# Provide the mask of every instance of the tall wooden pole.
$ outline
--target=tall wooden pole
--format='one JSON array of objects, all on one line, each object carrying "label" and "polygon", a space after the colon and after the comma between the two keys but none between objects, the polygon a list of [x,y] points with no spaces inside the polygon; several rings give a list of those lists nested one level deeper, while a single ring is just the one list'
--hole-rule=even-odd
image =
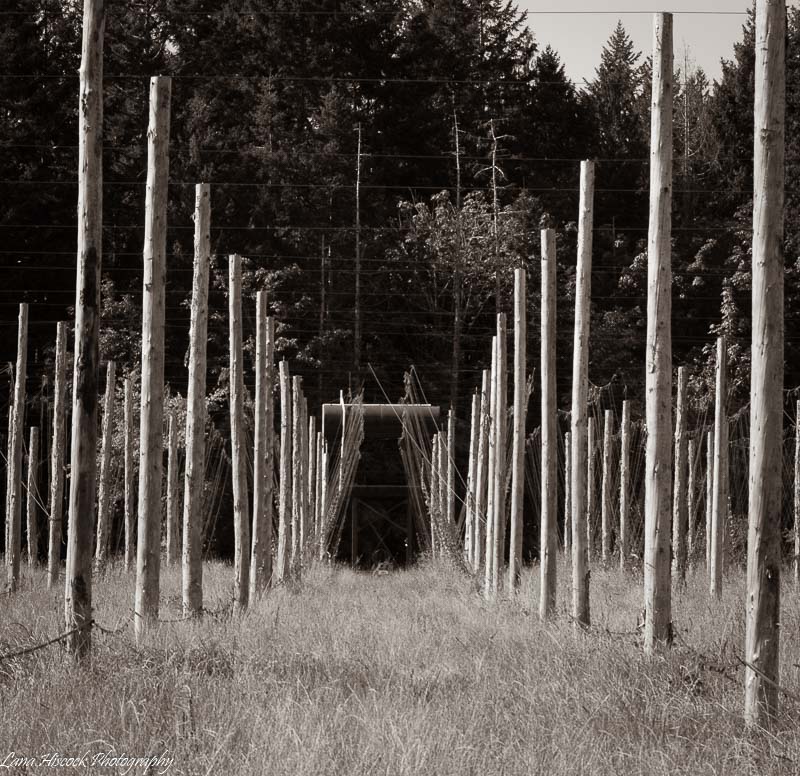
[{"label": "tall wooden pole", "polygon": [[725,335],[718,337],[717,344],[715,421],[714,435],[713,490],[710,542],[710,593],[720,599],[722,592],[723,540],[726,520],[728,500],[728,432],[727,409],[727,345]]},{"label": "tall wooden pole", "polygon": [[[558,446],[556,364],[556,253],[555,232],[551,229],[544,229],[540,233],[541,251],[541,304],[540,327],[541,417],[541,498],[540,521],[540,590],[539,613],[541,619],[548,619],[555,611],[556,593],[557,513],[558,503],[557,450]],[[525,467],[522,460],[520,468]]]},{"label": "tall wooden pole", "polygon": [[527,314],[526,274],[524,268],[515,268],[514,280],[514,383],[512,441],[510,530],[508,584],[509,593],[517,592],[521,581],[525,474],[525,429],[528,397],[526,376],[527,364]]},{"label": "tall wooden pole", "polygon": [[574,328],[572,387],[571,428],[572,570],[573,574],[572,611],[574,622],[579,626],[588,626],[590,621],[589,577],[587,533],[587,412],[588,390],[588,353],[590,318],[592,244],[593,228],[594,162],[584,161],[581,165],[580,194]]},{"label": "tall wooden pole", "polygon": [[249,534],[247,468],[247,460],[245,449],[243,347],[241,289],[242,280],[241,269],[241,258],[237,253],[229,257],[229,330],[230,352],[230,412],[231,434],[234,534],[235,538],[234,561],[234,611],[242,612],[248,605],[250,541]]},{"label": "tall wooden pole", "polygon": [[678,367],[677,379],[676,414],[674,445],[674,476],[672,530],[672,550],[673,560],[672,575],[674,580],[684,583],[687,563],[687,540],[689,516],[688,506],[687,471],[688,464],[687,455],[688,442],[687,438],[686,413],[687,372],[685,367]]},{"label": "tall wooden pole", "polygon": [[446,457],[446,494],[447,516],[448,532],[455,526],[455,433],[455,412],[451,406],[448,414],[447,445],[445,453]]},{"label": "tall wooden pole", "polygon": [[16,591],[19,582],[21,555],[21,521],[22,503],[24,427],[27,369],[28,303],[21,303],[19,309],[17,350],[11,431],[8,464],[8,533],[6,549],[6,558],[8,566],[8,592],[12,593]]},{"label": "tall wooden pole", "polygon": [[487,502],[486,485],[489,453],[488,444],[491,381],[490,383],[490,370],[483,370],[480,403],[480,417],[478,433],[478,445],[476,465],[475,506],[475,521],[472,565],[476,573],[480,572],[483,550],[484,528],[487,522],[486,506]]},{"label": "tall wooden pole", "polygon": [[495,557],[494,549],[496,525],[495,491],[494,484],[496,476],[497,460],[496,427],[498,422],[497,407],[498,385],[497,352],[497,335],[492,338],[491,357],[489,422],[487,432],[487,483],[486,487],[487,495],[485,544],[484,557],[484,595],[489,599],[492,594],[492,582]]},{"label": "tall wooden pole", "polygon": [[316,508],[316,490],[317,476],[316,472],[317,460],[317,443],[316,420],[313,414],[307,412],[307,463],[306,467],[307,479],[307,513],[308,531],[304,553],[309,562],[316,557],[315,544],[317,533]]},{"label": "tall wooden pole", "polygon": [[794,536],[794,553],[793,564],[794,580],[796,587],[800,588],[800,399],[796,405],[795,432],[795,454],[794,477],[794,518],[793,522]]},{"label": "tall wooden pole", "polygon": [[671,637],[670,528],[672,509],[672,471],[671,448],[672,432],[671,381],[672,359],[671,335],[671,249],[673,70],[673,19],[670,13],[655,14],[651,115],[650,211],[648,245],[648,284],[646,362],[646,422],[648,431],[645,455],[645,517],[644,588],[645,608],[644,651],[651,655],[660,644],[669,644]]},{"label": "tall wooden pole", "polygon": [[595,496],[596,482],[595,450],[596,428],[595,417],[590,414],[587,421],[587,501],[586,530],[587,552],[590,557],[596,554],[595,540],[596,514]]},{"label": "tall wooden pole", "polygon": [[361,224],[360,201],[362,142],[362,128],[360,122],[357,127],[357,161],[355,195],[355,278],[354,301],[354,370],[357,380],[361,367],[362,327],[361,289]]},{"label": "tall wooden pole", "polygon": [[148,161],[145,214],[140,434],[137,563],[135,606],[135,631],[137,641],[142,637],[149,622],[158,619],[159,599],[162,493],[163,443],[164,344],[167,204],[168,192],[171,78],[155,77],[150,80],[150,111],[148,131]]},{"label": "tall wooden pole", "polygon": [[292,437],[293,441],[292,454],[292,472],[291,476],[292,488],[291,533],[291,574],[297,580],[301,573],[302,529],[303,513],[303,482],[301,469],[303,456],[303,422],[302,413],[303,409],[302,378],[298,376],[293,376],[292,383]]},{"label": "tall wooden pole", "polygon": [[95,507],[97,416],[97,392],[99,376],[99,329],[102,244],[102,127],[103,49],[105,14],[105,0],[84,0],[79,95],[78,218],[74,364],[68,536],[65,590],[65,629],[75,631],[67,640],[69,652],[78,657],[87,656],[91,649],[90,627],[86,627],[92,616],[92,537]]},{"label": "tall wooden pole", "polygon": [[38,487],[39,475],[40,436],[39,427],[31,427],[29,434],[26,513],[27,523],[27,557],[29,566],[34,568],[38,563],[38,547],[39,541],[38,508],[39,491]]},{"label": "tall wooden pole", "polygon": [[715,445],[714,440],[714,430],[708,430],[706,437],[706,501],[705,540],[706,562],[706,572],[710,581],[712,572],[711,559],[713,516],[714,476]]},{"label": "tall wooden pole", "polygon": [[195,189],[193,286],[191,308],[186,426],[185,432],[186,460],[184,478],[182,569],[182,599],[184,616],[196,616],[203,611],[202,544],[202,507],[205,476],[206,381],[208,308],[208,293],[211,252],[210,243],[210,185],[200,182]]},{"label": "tall wooden pole", "polygon": [[612,474],[611,470],[613,421],[613,412],[607,408],[604,415],[603,454],[602,463],[601,496],[602,500],[601,507],[601,546],[602,560],[604,564],[609,563],[611,556],[611,541],[613,510],[612,497]]},{"label": "tall wooden pole", "polygon": [[571,433],[566,431],[564,441],[565,462],[564,499],[564,553],[567,558],[571,558],[571,547],[572,543],[571,530],[572,497],[571,496]]},{"label": "tall wooden pole", "polygon": [[751,426],[749,481],[749,512],[747,592],[745,703],[745,721],[750,728],[767,726],[775,719],[778,709],[780,592],[782,499],[782,406],[784,339],[783,299],[784,265],[783,246],[786,19],[786,6],[784,0],[759,0],[756,5],[755,121],[752,289]]},{"label": "tall wooden pole", "polygon": [[133,566],[135,546],[135,522],[136,518],[135,507],[135,484],[133,393],[132,377],[126,376],[124,383],[124,513],[125,537],[125,570],[130,570]]},{"label": "tall wooden pole", "polygon": [[97,528],[95,562],[98,570],[104,566],[107,560],[110,541],[111,517],[111,467],[112,437],[114,425],[116,377],[115,361],[108,361],[107,366],[101,437],[101,446]]},{"label": "tall wooden pole", "polygon": [[280,462],[279,493],[279,514],[278,537],[275,574],[277,582],[283,582],[289,572],[289,554],[291,545],[292,493],[291,465],[292,457],[292,388],[287,361],[281,360],[279,367],[281,414]]},{"label": "tall wooden pole", "polygon": [[620,477],[619,507],[620,511],[619,520],[619,538],[618,536],[620,571],[625,570],[629,555],[630,476],[630,451],[631,439],[630,400],[624,400],[622,407],[621,432]]},{"label": "tall wooden pole", "polygon": [[168,565],[176,565],[179,559],[181,548],[180,540],[179,483],[180,472],[179,457],[177,420],[174,408],[170,408],[168,419],[168,452],[167,475],[166,522],[166,557]]},{"label": "tall wooden pole", "polygon": [[[441,463],[440,456],[439,433],[435,433],[432,440],[431,459],[430,506],[431,557],[435,559],[440,553],[439,539],[439,523],[441,506],[440,503],[440,476],[439,472]],[[353,553],[353,558],[355,563],[355,553]]]},{"label": "tall wooden pole", "polygon": [[472,567],[473,555],[473,544],[475,536],[476,469],[477,447],[480,419],[479,415],[480,407],[480,400],[476,390],[472,397],[470,420],[470,435],[467,484],[464,559],[467,565]]},{"label": "tall wooden pole", "polygon": [[62,528],[64,482],[64,453],[66,429],[66,350],[67,330],[65,322],[58,322],[57,327],[55,366],[53,420],[53,433],[51,449],[51,474],[49,500],[48,579],[48,588],[53,588],[59,575]]},{"label": "tall wooden pole", "polygon": [[504,562],[507,512],[505,495],[507,467],[508,463],[506,450],[507,438],[507,333],[505,313],[498,313],[497,318],[497,383],[495,441],[496,457],[495,475],[493,484],[494,494],[495,530],[493,550],[494,556],[492,572],[492,591],[496,593],[500,586]]},{"label": "tall wooden pole", "polygon": [[250,599],[255,598],[266,588],[266,582],[263,571],[267,555],[270,549],[264,542],[266,505],[266,476],[267,430],[267,395],[270,390],[267,369],[267,299],[265,290],[258,290],[256,301],[256,331],[254,421],[253,491],[252,539],[250,573]]},{"label": "tall wooden pole", "polygon": [[688,519],[687,526],[686,546],[687,550],[687,566],[692,566],[694,562],[695,545],[696,541],[696,518],[697,504],[696,481],[697,443],[695,437],[690,437],[688,441],[687,450],[687,463],[688,467],[687,480],[687,515]]}]

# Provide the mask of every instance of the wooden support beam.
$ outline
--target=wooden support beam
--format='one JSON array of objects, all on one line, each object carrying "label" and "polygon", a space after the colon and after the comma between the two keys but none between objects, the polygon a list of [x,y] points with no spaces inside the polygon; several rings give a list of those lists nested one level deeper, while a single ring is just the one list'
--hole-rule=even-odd
[{"label": "wooden support beam", "polygon": [[[527,308],[526,275],[524,268],[516,268],[514,274],[514,364],[511,478],[511,494],[509,548],[508,589],[510,595],[518,591],[521,581],[524,507],[525,463],[525,430],[528,396],[526,373],[527,367]],[[545,267],[543,259],[542,265],[543,271]]]},{"label": "wooden support beam", "polygon": [[710,594],[720,599],[722,592],[723,548],[723,539],[727,515],[729,478],[728,465],[727,375],[727,343],[724,335],[718,338],[717,343],[715,420],[714,437],[713,486],[710,544]]},{"label": "wooden support beam", "polygon": [[292,495],[292,387],[287,361],[281,360],[279,367],[281,414],[279,497],[279,518],[277,552],[275,563],[275,576],[277,582],[284,582],[290,572],[289,562],[291,549]]},{"label": "wooden support beam", "polygon": [[176,565],[179,559],[181,550],[180,535],[180,517],[179,486],[180,469],[177,420],[174,408],[170,408],[168,419],[168,454],[167,477],[166,518],[166,559],[169,566]]},{"label": "wooden support beam", "polygon": [[630,417],[630,400],[624,400],[622,407],[620,467],[619,518],[619,535],[618,539],[619,551],[620,570],[625,572],[630,552],[629,526],[630,506],[631,422]]},{"label": "wooden support beam", "polygon": [[495,554],[494,550],[496,527],[495,489],[494,485],[496,477],[497,459],[497,442],[496,427],[498,423],[497,403],[498,389],[497,346],[497,335],[492,338],[491,356],[489,425],[487,431],[488,462],[487,467],[487,498],[484,561],[484,594],[486,598],[491,598],[493,590],[492,585],[494,570]]},{"label": "wooden support beam", "polygon": [[49,509],[48,566],[47,577],[49,590],[55,585],[59,575],[61,547],[63,511],[66,429],[66,361],[67,327],[65,322],[58,322],[57,327],[55,362],[53,425],[51,452],[51,474],[49,496]]},{"label": "wooden support beam", "polygon": [[564,545],[563,547],[565,556],[571,559],[571,514],[572,510],[571,481],[572,477],[571,472],[571,433],[566,431],[564,439],[565,465],[564,474]]},{"label": "wooden support beam", "polygon": [[136,485],[135,476],[134,421],[133,404],[133,383],[131,375],[125,377],[124,386],[124,403],[123,407],[124,421],[124,522],[125,535],[124,558],[126,572],[130,571],[134,564],[136,519],[135,492]]},{"label": "wooden support beam", "polygon": [[263,592],[267,583],[264,573],[266,557],[271,551],[271,547],[265,543],[264,536],[266,529],[266,460],[268,448],[267,433],[267,405],[271,398],[267,366],[267,299],[265,290],[258,290],[256,301],[255,369],[253,487],[252,541],[249,586],[249,595],[252,600]]},{"label": "wooden support beam", "polygon": [[110,542],[111,516],[111,468],[112,436],[114,428],[116,377],[115,361],[109,361],[107,365],[105,394],[104,398],[101,440],[100,467],[95,561],[98,571],[104,567],[107,561]]},{"label": "wooden support beam", "polygon": [[497,368],[496,387],[497,391],[496,398],[495,452],[496,458],[495,474],[493,483],[494,495],[494,532],[492,577],[491,592],[496,593],[500,588],[505,557],[507,512],[506,507],[506,482],[507,468],[509,463],[506,449],[507,439],[507,326],[505,313],[498,313],[497,318],[497,347],[496,362]]},{"label": "wooden support beam", "polygon": [[490,422],[491,385],[490,370],[483,370],[480,403],[480,416],[478,434],[478,445],[476,465],[475,504],[475,516],[472,564],[476,574],[480,573],[484,551],[484,530],[487,523],[487,495],[486,490],[489,450],[489,443],[488,439]]},{"label": "wooden support beam", "polygon": [[34,568],[38,563],[39,525],[38,519],[39,479],[40,435],[39,427],[31,427],[29,434],[28,459],[26,511],[27,525],[27,559],[29,567]]},{"label": "wooden support beam", "polygon": [[693,566],[695,559],[697,496],[696,489],[697,440],[690,435],[687,446],[687,463],[688,467],[687,478],[687,534],[686,538],[687,566]]},{"label": "wooden support beam", "polygon": [[303,529],[302,525],[304,516],[303,501],[303,482],[302,471],[303,449],[303,410],[302,377],[294,375],[292,379],[292,438],[293,442],[292,453],[292,471],[291,478],[292,488],[291,521],[291,545],[290,564],[292,577],[299,581],[301,574]]},{"label": "wooden support beam", "polygon": [[476,464],[480,419],[480,399],[476,390],[472,397],[470,420],[470,434],[467,481],[464,550],[464,559],[467,566],[473,568],[475,530],[476,512],[475,508],[476,500]]},{"label": "wooden support beam", "polygon": [[714,468],[715,452],[714,433],[713,429],[707,432],[706,437],[706,480],[705,539],[706,561],[706,572],[710,581],[712,572],[711,559],[713,516],[714,478]]},{"label": "wooden support beam", "polygon": [[676,416],[674,442],[674,475],[672,529],[672,580],[684,584],[686,573],[688,524],[689,520],[687,478],[688,458],[688,447],[686,415],[686,397],[688,381],[686,367],[679,367],[677,377]]},{"label": "wooden support beam", "polygon": [[611,558],[613,521],[612,484],[612,452],[613,414],[611,410],[607,409],[604,416],[603,451],[601,477],[601,557],[603,564],[607,564]]},{"label": "wooden support beam", "polygon": [[587,462],[586,531],[587,553],[590,558],[596,554],[595,538],[596,520],[596,421],[593,415],[589,414],[587,421]]}]

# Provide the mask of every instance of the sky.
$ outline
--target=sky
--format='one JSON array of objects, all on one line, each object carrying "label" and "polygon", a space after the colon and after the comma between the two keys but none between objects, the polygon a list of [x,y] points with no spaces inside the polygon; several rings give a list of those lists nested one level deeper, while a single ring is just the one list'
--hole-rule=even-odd
[{"label": "sky", "polygon": [[[703,67],[710,80],[718,79],[721,73],[720,60],[733,58],[733,43],[741,39],[746,10],[751,6],[750,0],[673,0],[675,6],[659,7],[659,1],[635,0],[518,0],[519,10],[529,12],[528,24],[540,45],[551,44],[560,55],[568,76],[580,87],[585,79],[593,79],[603,46],[620,19],[637,48],[648,55],[652,47],[652,17],[654,12],[664,10],[674,12],[674,51],[676,66],[683,69],[684,55],[688,49],[689,64]],[[680,10],[695,12],[687,15]],[[697,11],[715,12],[706,14]]]}]

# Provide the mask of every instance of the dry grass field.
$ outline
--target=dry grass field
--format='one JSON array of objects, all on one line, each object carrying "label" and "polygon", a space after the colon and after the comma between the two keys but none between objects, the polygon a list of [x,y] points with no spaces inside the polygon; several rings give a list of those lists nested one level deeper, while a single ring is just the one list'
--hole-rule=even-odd
[{"label": "dry grass field", "polygon": [[[561,774],[800,774],[800,701],[783,695],[781,720],[774,731],[745,735],[742,718],[743,573],[731,572],[721,604],[710,601],[702,572],[674,595],[675,645],[663,658],[645,660],[638,645],[637,620],[641,605],[641,579],[594,567],[592,582],[593,629],[577,633],[567,617],[566,567],[560,567],[559,617],[546,625],[536,618],[537,578],[528,571],[519,600],[484,603],[469,580],[450,569],[428,565],[384,576],[357,574],[342,568],[310,570],[301,588],[276,590],[237,620],[230,619],[231,568],[213,563],[205,569],[207,607],[214,612],[199,622],[180,621],[179,571],[167,568],[162,581],[162,623],[137,649],[131,627],[134,576],[115,566],[95,581],[96,621],[108,631],[94,631],[94,657],[85,671],[75,666],[60,644],[0,663],[0,758],[57,754],[76,757],[112,752],[129,756],[159,755],[174,758],[170,766],[154,766],[148,773],[192,774],[421,775],[439,776]],[[3,600],[0,647],[3,653],[45,640],[63,631],[62,589],[47,593],[41,572],[25,575],[22,593]],[[783,599],[782,680],[785,689],[800,697],[800,594],[787,586]],[[57,773],[52,767],[5,759],[5,773]],[[145,768],[91,766],[91,759],[79,773],[145,773]]]}]

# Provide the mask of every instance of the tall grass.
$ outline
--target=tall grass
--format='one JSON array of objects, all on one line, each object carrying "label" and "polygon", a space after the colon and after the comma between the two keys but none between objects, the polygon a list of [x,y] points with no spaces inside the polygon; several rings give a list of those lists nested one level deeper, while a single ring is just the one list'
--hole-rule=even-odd
[{"label": "tall grass", "polygon": [[[232,568],[213,563],[205,568],[207,606],[214,612],[198,622],[164,622],[136,648],[131,626],[134,577],[115,565],[95,580],[96,621],[113,634],[95,630],[92,664],[78,669],[59,644],[0,664],[0,764],[7,751],[30,755],[53,751],[68,755],[114,751],[134,756],[169,753],[174,759],[169,774],[388,774],[482,774],[745,774],[800,773],[800,704],[784,695],[780,720],[773,731],[749,735],[743,728],[743,575],[739,570],[728,575],[722,602],[711,601],[703,573],[690,574],[685,588],[674,592],[675,644],[664,655],[650,661],[642,656],[636,623],[642,604],[641,579],[594,566],[592,574],[592,631],[577,631],[568,618],[569,577],[561,565],[557,620],[545,625],[536,619],[537,570],[528,571],[518,600],[485,603],[468,579],[443,566],[427,565],[381,577],[335,568],[312,568],[301,587],[273,590],[238,620],[229,619]],[[26,574],[21,592],[2,601],[1,652],[47,639],[63,630],[62,589],[47,593],[43,573]],[[800,695],[800,595],[788,586],[783,601],[782,685]],[[162,579],[162,619],[180,617],[179,572],[167,568]],[[22,767],[17,773],[53,772],[49,768]]]}]

